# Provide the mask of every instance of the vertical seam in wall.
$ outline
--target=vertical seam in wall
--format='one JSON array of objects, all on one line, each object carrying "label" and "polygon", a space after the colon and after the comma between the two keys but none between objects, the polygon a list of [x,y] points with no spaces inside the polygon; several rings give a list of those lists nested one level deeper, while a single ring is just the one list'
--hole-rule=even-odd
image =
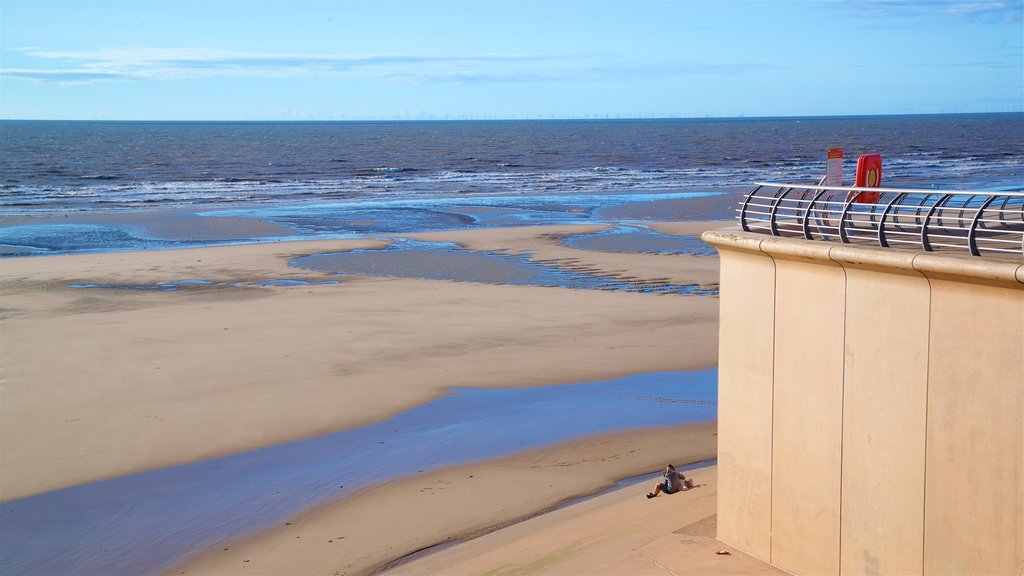
[{"label": "vertical seam in wall", "polygon": [[922,505],[922,534],[921,573],[925,574],[926,552],[927,516],[927,479],[928,457],[927,447],[928,441],[928,418],[930,410],[929,401],[930,383],[931,335],[932,305],[933,288],[930,277],[922,274],[925,278],[928,284],[927,326],[926,345],[925,372],[924,433],[923,456],[924,468],[923,472]]},{"label": "vertical seam in wall", "polygon": [[769,546],[768,550],[769,564],[773,564],[774,518],[774,468],[775,402],[776,362],[775,358],[777,319],[778,281],[778,274],[776,262],[773,256],[769,255],[773,269],[772,330],[772,348],[771,395],[771,430],[769,486]]},{"label": "vertical seam in wall", "polygon": [[845,439],[845,398],[846,354],[847,324],[848,308],[849,280],[845,266],[839,265],[843,275],[843,297],[842,308],[843,312],[842,365],[841,391],[840,438],[839,486],[838,545],[838,555],[837,560],[838,564],[836,574],[842,574],[842,541],[843,493],[843,470]]}]

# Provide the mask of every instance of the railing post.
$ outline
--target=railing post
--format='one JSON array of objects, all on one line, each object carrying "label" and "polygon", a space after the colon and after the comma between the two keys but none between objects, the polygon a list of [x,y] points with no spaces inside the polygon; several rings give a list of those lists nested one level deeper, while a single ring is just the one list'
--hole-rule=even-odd
[{"label": "railing post", "polygon": [[862,190],[856,192],[848,197],[846,202],[844,205],[838,225],[840,241],[843,243],[849,243],[849,242],[844,225],[846,218],[851,207],[858,197],[865,192]]},{"label": "railing post", "polygon": [[969,227],[967,236],[969,249],[973,256],[979,256],[980,254],[977,244],[976,231],[978,224],[984,211],[997,198],[994,196],[990,196],[981,206],[977,211]]},{"label": "railing post", "polygon": [[889,246],[885,236],[885,221],[888,214],[893,208],[906,194],[897,194],[886,206],[881,216],[878,231],[878,241],[880,246],[888,248]]},{"label": "railing post", "polygon": [[790,191],[792,191],[793,187],[780,187],[778,192],[775,196],[769,214],[769,225],[772,235],[776,236],[780,236],[776,219],[778,208],[781,202]]},{"label": "railing post", "polygon": [[812,214],[814,205],[826,191],[826,189],[822,189],[814,196],[804,213],[803,220],[803,231],[805,239],[809,240],[813,239],[810,232],[810,215]]},{"label": "railing post", "polygon": [[940,195],[939,199],[933,204],[926,215],[921,228],[921,242],[922,248],[926,251],[932,251],[931,245],[927,235],[928,224],[930,219],[941,205],[953,195],[948,194]]},{"label": "railing post", "polygon": [[[1003,201],[1000,213],[1004,212],[1007,205],[1011,197],[1007,196]],[[1022,221],[1024,221],[1024,211],[1022,211]]]},{"label": "railing post", "polygon": [[[961,228],[965,228],[964,219],[964,215],[969,208],[971,203],[978,195],[971,195],[962,205],[957,218],[957,227]],[[941,217],[939,222],[941,226]]]},{"label": "railing post", "polygon": [[746,212],[750,201],[753,197],[763,186],[758,185],[746,195],[746,197],[741,207],[740,214],[740,219],[741,229],[746,232],[750,231],[746,221]]}]

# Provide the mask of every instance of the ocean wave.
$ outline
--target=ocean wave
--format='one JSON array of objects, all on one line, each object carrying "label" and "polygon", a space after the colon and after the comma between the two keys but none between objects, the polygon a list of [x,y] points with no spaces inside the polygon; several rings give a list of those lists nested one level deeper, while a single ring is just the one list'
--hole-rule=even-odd
[{"label": "ocean wave", "polygon": [[416,172],[418,169],[405,167],[383,167],[376,167],[359,170],[355,174],[365,174],[369,175],[380,174],[400,174],[412,172]]},{"label": "ocean wave", "polygon": [[[225,177],[194,181],[125,182],[112,179],[92,178],[82,184],[57,186],[6,182],[0,192],[0,206],[20,212],[56,212],[69,209],[111,208],[203,206],[239,203],[289,203],[308,199],[419,198],[454,196],[500,196],[534,194],[628,194],[712,190],[750,185],[756,181],[819,180],[825,168],[822,161],[769,162],[744,160],[733,165],[701,165],[679,168],[642,168],[610,166],[549,170],[499,168],[490,170],[443,170],[428,172],[406,167],[378,167],[346,177],[294,179],[252,179]],[[886,158],[883,171],[886,185],[908,187],[936,185],[964,189],[1020,182],[1024,159],[1016,156],[973,155],[954,160],[944,159],[935,152],[912,153]],[[850,180],[855,170],[855,160],[847,159],[843,170]]]}]

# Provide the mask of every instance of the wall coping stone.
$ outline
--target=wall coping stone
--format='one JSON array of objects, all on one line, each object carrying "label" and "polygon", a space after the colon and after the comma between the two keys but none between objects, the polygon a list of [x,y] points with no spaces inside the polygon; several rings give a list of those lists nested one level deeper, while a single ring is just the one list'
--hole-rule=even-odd
[{"label": "wall coping stone", "polygon": [[891,249],[853,244],[843,244],[788,237],[779,237],[730,229],[708,230],[701,234],[701,239],[719,249],[759,252],[771,257],[817,262],[828,265],[837,265],[847,268],[858,268],[913,275],[922,275],[931,279],[948,280],[1012,288],[1024,290],[1024,263],[981,256],[973,256],[957,253],[930,252],[900,248]]}]

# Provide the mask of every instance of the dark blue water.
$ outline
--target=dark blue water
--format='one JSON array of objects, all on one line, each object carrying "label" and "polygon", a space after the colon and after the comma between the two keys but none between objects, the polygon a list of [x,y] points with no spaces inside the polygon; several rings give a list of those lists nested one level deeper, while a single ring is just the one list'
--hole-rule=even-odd
[{"label": "dark blue water", "polygon": [[[244,217],[272,221],[295,231],[280,238],[334,237],[381,232],[401,232],[526,223],[537,224],[591,219],[595,210],[635,195],[671,195],[747,188],[756,180],[817,180],[823,173],[826,147],[845,146],[850,174],[857,154],[877,151],[885,157],[884,183],[891,186],[973,189],[1024,182],[1024,113],[999,114],[824,118],[562,121],[258,123],[0,121],[0,244],[10,247],[0,253],[47,253],[177,247],[191,244],[180,239],[164,238],[114,223],[67,222],[96,226],[86,231],[51,225],[29,229],[21,216],[129,213],[154,209],[180,209],[212,215],[240,208]],[[730,210],[699,214],[699,218],[729,218]],[[215,242],[247,241],[242,232],[239,237]]]},{"label": "dark blue water", "polygon": [[[283,522],[303,510],[372,483],[383,482],[437,467],[490,458],[602,432],[712,420],[717,416],[717,370],[703,372],[642,374],[605,382],[520,389],[452,389],[453,394],[370,426],[216,459],[88,484],[0,504],[0,573],[9,576],[25,574],[150,574],[169,568],[185,556],[222,541]],[[338,534],[361,528],[340,524]]]},{"label": "dark blue water", "polygon": [[409,197],[674,191],[743,186],[755,180],[817,178],[823,170],[824,150],[831,146],[844,146],[850,159],[864,152],[879,152],[886,158],[887,178],[908,185],[980,186],[993,181],[1022,178],[1024,113],[992,114],[825,118],[672,120],[428,122],[260,123],[90,122],[0,121],[0,185],[3,191],[2,206],[21,211],[44,208],[77,210],[163,205],[354,199],[402,196]]}]

